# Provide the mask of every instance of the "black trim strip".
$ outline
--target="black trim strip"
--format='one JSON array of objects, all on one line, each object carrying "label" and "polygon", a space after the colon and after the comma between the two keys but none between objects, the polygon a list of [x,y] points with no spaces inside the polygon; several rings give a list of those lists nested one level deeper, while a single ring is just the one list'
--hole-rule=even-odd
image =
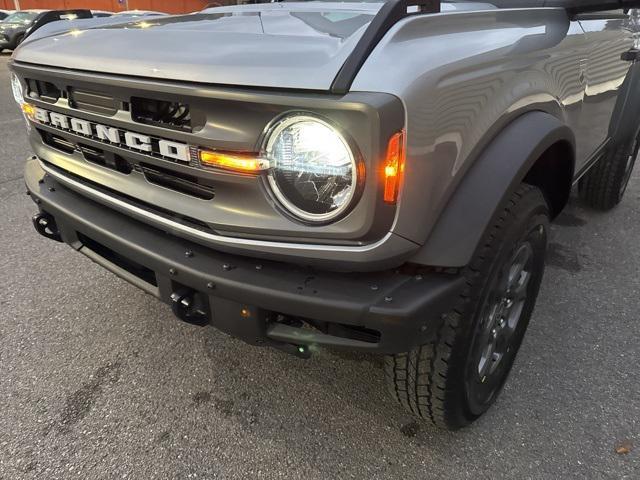
[{"label": "black trim strip", "polygon": [[512,8],[563,8],[572,14],[612,10],[627,8],[632,8],[640,6],[640,1],[636,0],[470,0],[485,2],[489,3],[499,8],[507,9]]},{"label": "black trim strip", "polygon": [[333,81],[330,91],[334,94],[347,94],[359,71],[371,53],[393,25],[408,15],[407,10],[409,6],[419,6],[418,13],[439,13],[441,0],[390,0],[385,2],[369,25],[353,50],[348,57]]}]

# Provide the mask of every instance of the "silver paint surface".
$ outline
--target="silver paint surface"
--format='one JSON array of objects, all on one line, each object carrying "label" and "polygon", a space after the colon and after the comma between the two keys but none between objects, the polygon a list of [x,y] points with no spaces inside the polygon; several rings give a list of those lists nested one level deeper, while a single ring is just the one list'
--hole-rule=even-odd
[{"label": "silver paint surface", "polygon": [[508,123],[525,112],[539,110],[553,115],[575,131],[577,146],[576,171],[605,140],[617,94],[631,63],[620,61],[620,55],[634,45],[632,35],[623,20],[608,20],[601,14],[601,20],[585,22],[588,33],[584,31],[581,21],[570,21],[564,9],[535,9],[491,10],[410,17],[395,25],[373,52],[355,80],[351,91],[379,91],[394,94],[403,100],[407,113],[408,153],[405,178],[399,211],[394,231],[416,242],[423,242],[463,176],[484,146]]},{"label": "silver paint surface", "polygon": [[[443,4],[443,13],[432,15],[412,15],[394,25],[374,50],[354,80],[351,92],[382,92],[398,97],[405,106],[408,154],[400,201],[392,232],[419,245],[424,243],[437,219],[463,177],[484,147],[511,121],[525,112],[539,110],[553,115],[575,132],[577,148],[576,171],[587,162],[596,150],[606,144],[615,103],[630,65],[619,56],[632,47],[637,37],[637,22],[632,22],[619,11],[585,15],[570,20],[563,8],[499,9],[483,3]],[[119,25],[102,25],[76,32],[56,33],[27,42],[15,52],[16,62],[58,66],[75,70],[248,87],[326,91],[381,3],[282,3],[210,9],[203,14],[156,19]]]},{"label": "silver paint surface", "polygon": [[[99,72],[163,79],[171,79],[212,84],[326,90],[376,12],[378,4],[327,7],[315,4],[280,4],[262,5],[235,8],[214,13],[147,19],[123,24],[107,25],[58,33],[35,40],[16,52],[16,60],[28,63]],[[91,45],[90,56],[86,45]]]}]

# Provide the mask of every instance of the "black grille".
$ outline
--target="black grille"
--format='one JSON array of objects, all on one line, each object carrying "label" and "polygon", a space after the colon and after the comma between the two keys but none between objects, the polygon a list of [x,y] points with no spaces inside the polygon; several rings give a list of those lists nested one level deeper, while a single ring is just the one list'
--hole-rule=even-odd
[{"label": "black grille", "polygon": [[215,231],[207,224],[194,218],[171,211],[155,205],[151,204],[104,186],[68,171],[41,158],[41,161],[50,169],[64,176],[71,178],[96,190],[107,194],[112,197],[120,200],[159,216],[177,223],[208,233],[215,233]]}]

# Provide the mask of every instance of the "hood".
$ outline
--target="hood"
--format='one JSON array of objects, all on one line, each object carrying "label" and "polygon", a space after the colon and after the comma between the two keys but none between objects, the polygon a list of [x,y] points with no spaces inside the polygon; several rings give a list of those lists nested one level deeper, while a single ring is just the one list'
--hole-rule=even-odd
[{"label": "hood", "polygon": [[149,17],[118,24],[96,24],[87,19],[74,26],[74,21],[66,22],[66,31],[31,37],[14,53],[14,61],[95,72],[226,85],[322,90],[328,90],[341,67],[382,4],[309,2],[305,3],[277,3],[217,8],[195,14],[170,17]]}]

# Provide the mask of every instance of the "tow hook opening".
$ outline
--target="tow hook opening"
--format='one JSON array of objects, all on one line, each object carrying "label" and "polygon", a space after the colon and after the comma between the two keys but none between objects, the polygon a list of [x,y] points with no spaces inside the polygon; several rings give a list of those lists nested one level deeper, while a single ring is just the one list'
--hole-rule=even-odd
[{"label": "tow hook opening", "polygon": [[35,228],[38,233],[43,236],[49,239],[59,242],[63,241],[61,236],[57,225],[53,216],[45,212],[41,212],[33,216],[32,221]]},{"label": "tow hook opening", "polygon": [[207,296],[192,289],[185,287],[179,287],[173,291],[170,297],[172,310],[176,317],[183,321],[194,325],[201,326],[208,325],[210,316],[208,300]]}]

